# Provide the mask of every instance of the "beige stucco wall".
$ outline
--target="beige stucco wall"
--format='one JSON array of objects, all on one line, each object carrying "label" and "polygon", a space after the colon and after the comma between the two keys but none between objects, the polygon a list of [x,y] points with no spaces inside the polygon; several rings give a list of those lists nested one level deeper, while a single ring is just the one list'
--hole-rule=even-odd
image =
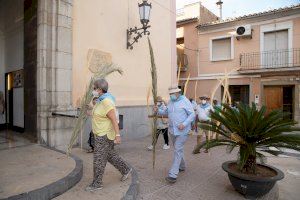
[{"label": "beige stucco wall", "polygon": [[192,75],[197,74],[198,70],[198,57],[199,52],[197,51],[198,47],[198,40],[197,29],[194,27],[196,27],[198,22],[194,22],[186,24],[177,27],[178,30],[182,29],[183,30],[184,42],[185,49],[184,50],[184,54],[186,54],[188,58],[188,68],[186,72],[181,72],[181,77],[187,77],[189,73],[190,74]]},{"label": "beige stucco wall", "polygon": [[[210,52],[209,43],[211,38],[223,36],[231,36],[234,31],[234,27],[229,27],[228,29],[224,29],[221,31],[199,32],[199,38],[198,42],[200,51],[201,51],[199,60],[200,64],[199,69],[199,74],[205,74],[224,73],[226,67],[228,71],[239,67],[239,56],[241,53],[260,52],[260,25],[274,24],[274,21],[265,23],[257,24],[252,25],[252,39],[242,39],[238,40],[233,37],[234,45],[233,43],[234,53],[234,57],[232,60],[222,61],[210,61]],[[287,22],[293,22],[293,48],[300,48],[300,17],[293,19],[282,20],[278,20],[277,19],[278,23]],[[193,74],[193,77],[198,75],[197,74]]]},{"label": "beige stucco wall", "polygon": [[[150,58],[147,40],[146,36],[140,39],[138,43],[134,44],[134,50],[126,50],[126,29],[130,27],[142,27],[139,20],[138,5],[142,1],[138,0],[119,1],[121,0],[74,0],[73,19],[73,102],[74,106],[78,106],[78,100],[84,92],[87,84],[91,75],[86,65],[86,58],[88,49],[92,48],[107,52],[111,54],[114,63],[121,67],[124,71],[124,75],[114,74],[109,76],[110,92],[116,96],[118,106],[146,105],[146,101],[147,91],[151,83],[150,66]],[[150,36],[153,46],[158,74],[158,86],[160,95],[167,96],[167,92],[168,88],[171,84],[172,77],[176,77],[175,71],[172,65],[176,64],[176,50],[171,52],[171,48],[176,49],[176,44],[175,15],[167,9],[175,10],[175,1],[166,0],[160,2],[161,6],[152,1],[152,6],[150,22]]]},{"label": "beige stucco wall", "polygon": [[[195,68],[188,69],[188,71],[181,74],[181,78],[186,78],[189,73],[191,74],[191,79],[187,91],[187,97],[195,97],[195,82],[198,81],[197,92],[197,96],[204,94],[212,95],[211,94],[218,82],[216,79],[222,77],[225,70],[230,71],[239,68],[239,56],[241,53],[260,52],[260,26],[263,25],[286,22],[292,22],[293,26],[292,41],[293,48],[300,48],[300,18],[287,19],[285,20],[280,19],[272,21],[256,23],[252,25],[253,32],[252,33],[252,39],[233,39],[234,57],[232,60],[222,61],[210,61],[210,55],[209,42],[211,38],[223,36],[230,36],[234,30],[234,27],[223,28],[218,31],[217,30],[205,32],[199,32],[197,40],[193,39],[194,41],[198,40],[199,56],[199,66],[198,70]],[[234,70],[229,82],[230,85],[250,85],[250,102],[254,101],[256,95],[260,95],[260,104],[262,101],[262,96],[261,79],[258,75],[254,76],[240,75]],[[221,92],[220,87],[216,93],[216,98],[219,99]],[[184,85],[185,80],[181,80],[181,85]],[[187,28],[185,27],[184,31],[185,34]],[[188,38],[193,38],[190,35]]]}]

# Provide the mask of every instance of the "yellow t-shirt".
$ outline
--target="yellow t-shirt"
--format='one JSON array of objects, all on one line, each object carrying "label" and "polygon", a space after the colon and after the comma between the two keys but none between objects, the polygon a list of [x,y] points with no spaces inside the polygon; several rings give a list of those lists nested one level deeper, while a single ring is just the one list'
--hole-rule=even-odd
[{"label": "yellow t-shirt", "polygon": [[93,133],[98,136],[102,136],[107,135],[108,139],[113,140],[115,139],[115,135],[116,135],[114,130],[113,127],[111,120],[106,116],[108,112],[112,110],[113,108],[115,111],[115,106],[113,102],[109,99],[107,98],[103,100],[95,105],[93,110],[92,121],[92,125]]}]

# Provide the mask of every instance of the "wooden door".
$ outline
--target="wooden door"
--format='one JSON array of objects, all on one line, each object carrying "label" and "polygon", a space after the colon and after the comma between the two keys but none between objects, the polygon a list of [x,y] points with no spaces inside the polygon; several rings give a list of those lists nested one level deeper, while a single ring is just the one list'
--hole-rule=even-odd
[{"label": "wooden door", "polygon": [[283,104],[283,87],[281,86],[267,86],[264,88],[265,104],[265,105],[267,109],[267,113],[268,113],[273,110],[277,109],[282,110]]}]

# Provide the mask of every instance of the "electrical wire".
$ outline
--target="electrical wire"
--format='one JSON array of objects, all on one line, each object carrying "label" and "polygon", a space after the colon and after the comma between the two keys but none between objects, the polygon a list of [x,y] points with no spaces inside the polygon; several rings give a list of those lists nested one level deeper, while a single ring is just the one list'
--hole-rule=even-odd
[{"label": "electrical wire", "polygon": [[197,49],[193,49],[180,45],[182,44],[176,44],[178,45],[185,49],[192,51],[199,52],[199,50]]}]

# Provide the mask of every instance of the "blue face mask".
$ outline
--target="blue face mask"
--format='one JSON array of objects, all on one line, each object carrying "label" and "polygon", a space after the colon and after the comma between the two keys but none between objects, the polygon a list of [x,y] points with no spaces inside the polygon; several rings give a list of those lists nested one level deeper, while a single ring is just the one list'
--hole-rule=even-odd
[{"label": "blue face mask", "polygon": [[172,101],[176,101],[177,100],[177,96],[174,94],[170,95],[171,102]]}]

